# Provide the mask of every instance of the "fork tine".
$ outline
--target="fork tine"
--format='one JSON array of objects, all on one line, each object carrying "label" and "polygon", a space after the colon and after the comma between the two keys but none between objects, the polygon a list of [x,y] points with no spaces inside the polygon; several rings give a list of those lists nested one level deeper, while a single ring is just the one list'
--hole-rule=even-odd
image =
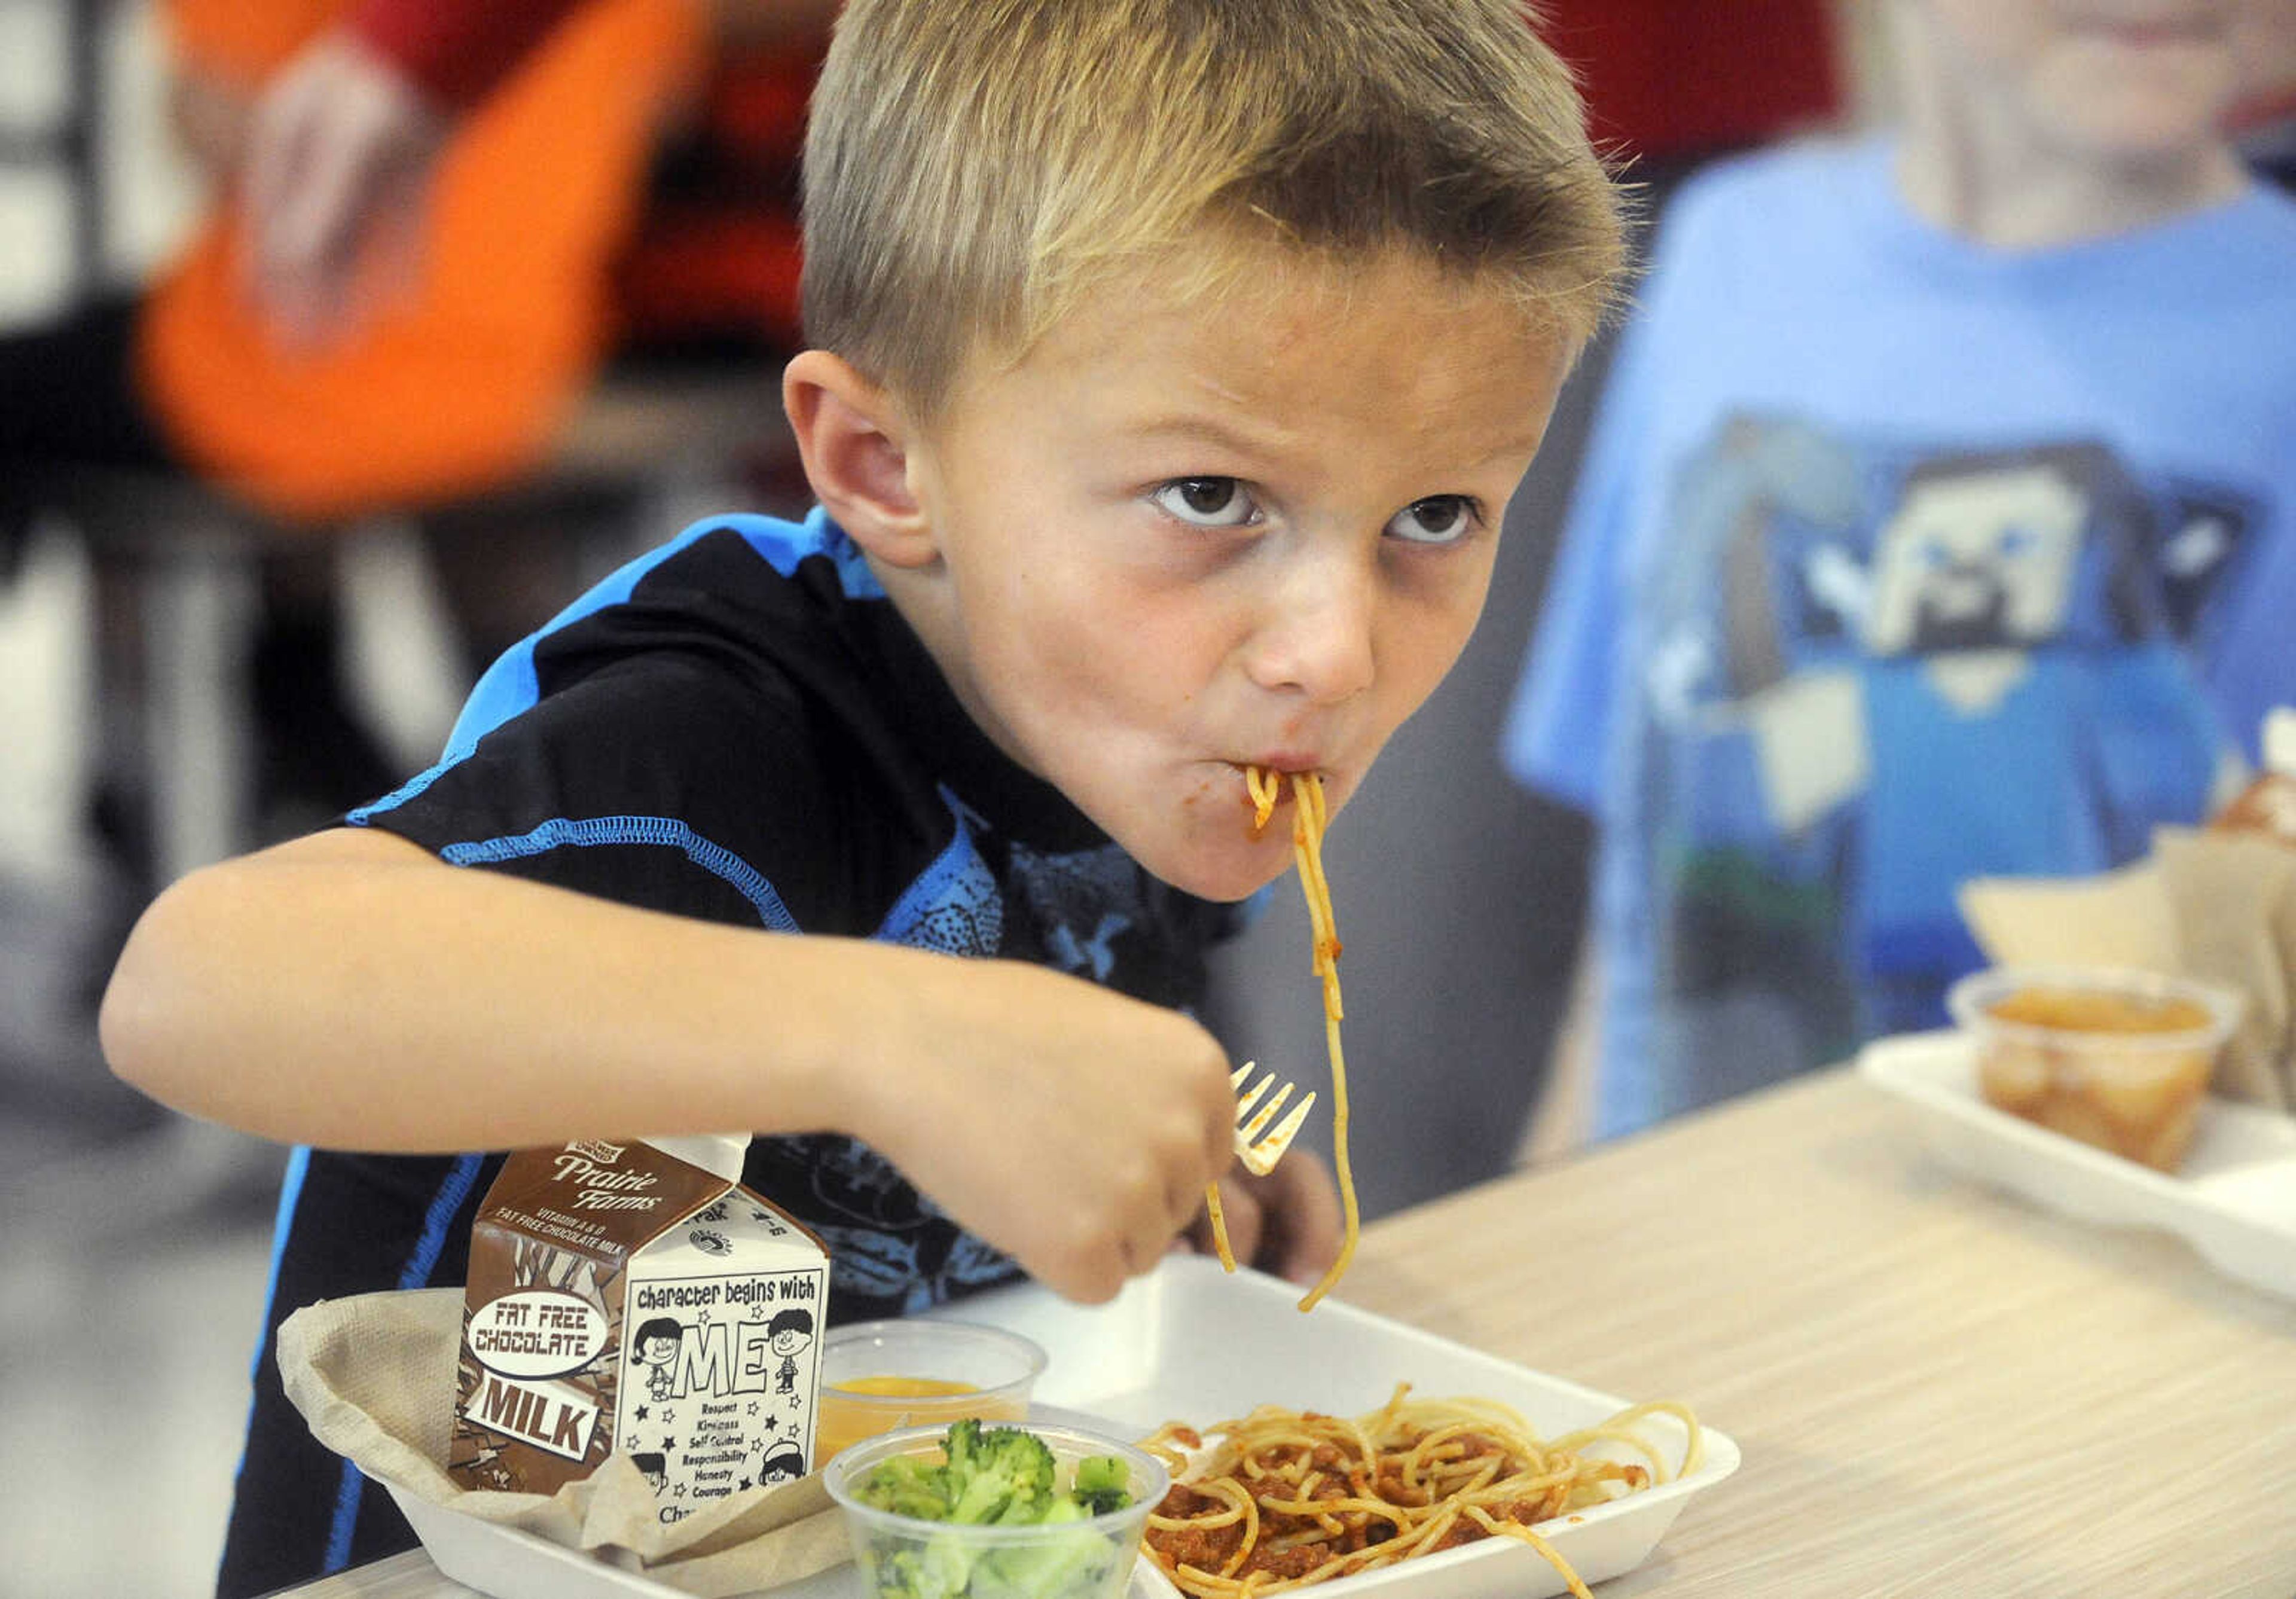
[{"label": "fork tine", "polygon": [[1262,1147],[1272,1149],[1275,1154],[1280,1154],[1299,1133],[1316,1099],[1316,1095],[1310,1091],[1284,1119],[1260,1143]]},{"label": "fork tine", "polygon": [[1252,1141],[1239,1154],[1247,1169],[1264,1177],[1274,1168],[1302,1127],[1317,1097],[1312,1092],[1306,1095],[1283,1120],[1266,1135]]},{"label": "fork tine", "polygon": [[[1258,1065],[1250,1060],[1231,1072],[1231,1086],[1239,1095],[1236,1109],[1238,1123],[1234,1138],[1234,1150],[1249,1170],[1264,1177],[1274,1168],[1302,1127],[1317,1096],[1311,1091],[1271,1130],[1268,1126],[1294,1092],[1294,1085],[1286,1081],[1278,1086],[1276,1075],[1271,1070],[1245,1092],[1245,1084]],[[1276,1091],[1267,1098],[1271,1087]]]},{"label": "fork tine", "polygon": [[1276,1080],[1275,1074],[1271,1071],[1264,1075],[1259,1082],[1246,1091],[1245,1085],[1251,1072],[1257,1069],[1255,1061],[1248,1061],[1231,1073],[1231,1086],[1237,1094],[1237,1115],[1239,1119],[1249,1114],[1259,1099]]},{"label": "fork tine", "polygon": [[[1275,1074],[1271,1072],[1263,1077],[1260,1081],[1237,1098],[1236,1112],[1239,1121],[1250,1115],[1269,1089],[1277,1081]],[[1285,1084],[1283,1093],[1288,1094],[1290,1086]],[[1283,1095],[1278,1095],[1275,1103],[1280,1103]]]},{"label": "fork tine", "polygon": [[1255,1088],[1251,1096],[1238,1103],[1239,1115],[1248,1115],[1248,1119],[1242,1121],[1238,1128],[1238,1136],[1248,1142],[1254,1142],[1292,1095],[1293,1085],[1287,1082],[1264,1104],[1257,1104],[1259,1097],[1275,1079],[1272,1073]]}]

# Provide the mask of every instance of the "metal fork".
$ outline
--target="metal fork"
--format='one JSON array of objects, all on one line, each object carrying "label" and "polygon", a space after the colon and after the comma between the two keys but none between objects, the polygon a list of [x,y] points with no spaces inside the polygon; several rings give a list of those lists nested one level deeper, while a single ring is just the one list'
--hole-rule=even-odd
[{"label": "metal fork", "polygon": [[1263,1177],[1272,1170],[1302,1127],[1316,1096],[1311,1091],[1275,1127],[1268,1125],[1293,1092],[1293,1084],[1283,1083],[1270,1098],[1267,1091],[1277,1083],[1274,1073],[1267,1073],[1246,1093],[1243,1086],[1257,1064],[1249,1061],[1232,1074],[1232,1085],[1238,1092],[1237,1125],[1234,1143],[1234,1152],[1249,1171]]}]

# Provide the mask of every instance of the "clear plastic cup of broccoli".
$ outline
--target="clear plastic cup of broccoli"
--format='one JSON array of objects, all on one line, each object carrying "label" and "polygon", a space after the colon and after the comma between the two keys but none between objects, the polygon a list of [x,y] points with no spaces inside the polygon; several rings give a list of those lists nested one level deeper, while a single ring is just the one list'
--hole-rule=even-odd
[{"label": "clear plastic cup of broccoli", "polygon": [[1159,1459],[1118,1439],[1061,1424],[985,1423],[967,1418],[949,1425],[904,1429],[850,1446],[824,1468],[824,1485],[842,1509],[866,1593],[881,1599],[1119,1599],[1125,1591],[1148,1515],[1168,1488],[1168,1473]]}]

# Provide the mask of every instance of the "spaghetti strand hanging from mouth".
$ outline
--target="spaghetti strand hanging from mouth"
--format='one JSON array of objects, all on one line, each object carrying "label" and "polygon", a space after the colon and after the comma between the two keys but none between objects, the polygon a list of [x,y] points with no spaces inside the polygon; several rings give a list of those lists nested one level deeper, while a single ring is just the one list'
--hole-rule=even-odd
[{"label": "spaghetti strand hanging from mouth", "polygon": [[1281,795],[1281,776],[1272,770],[1256,766],[1243,767],[1247,790],[1254,806],[1253,832],[1255,836],[1265,828]]},{"label": "spaghetti strand hanging from mouth", "polygon": [[1342,1201],[1344,1230],[1341,1250],[1321,1281],[1299,1302],[1301,1312],[1311,1310],[1346,1272],[1357,1247],[1359,1223],[1358,1208],[1351,1177],[1348,1138],[1349,1111],[1341,1023],[1345,1013],[1337,964],[1341,949],[1322,857],[1322,841],[1329,821],[1325,796],[1320,774],[1292,774],[1294,805],[1292,842],[1313,934],[1312,970],[1320,981],[1324,1014],[1326,1047],[1333,1096],[1332,1127],[1335,1170]]},{"label": "spaghetti strand hanging from mouth", "polygon": [[[1322,857],[1322,841],[1328,824],[1327,802],[1320,773],[1283,774],[1254,765],[1244,767],[1246,787],[1254,807],[1253,832],[1264,830],[1288,780],[1293,798],[1292,847],[1310,921],[1313,972],[1320,981],[1333,1101],[1334,1166],[1342,1203],[1344,1229],[1341,1248],[1324,1276],[1299,1303],[1303,1313],[1312,1309],[1346,1272],[1357,1247],[1360,1215],[1352,1181],[1348,1142],[1349,1106],[1341,1025],[1345,1012],[1336,964],[1341,950]],[[1207,1208],[1222,1267],[1232,1272],[1235,1266],[1215,1184],[1207,1188]]]}]

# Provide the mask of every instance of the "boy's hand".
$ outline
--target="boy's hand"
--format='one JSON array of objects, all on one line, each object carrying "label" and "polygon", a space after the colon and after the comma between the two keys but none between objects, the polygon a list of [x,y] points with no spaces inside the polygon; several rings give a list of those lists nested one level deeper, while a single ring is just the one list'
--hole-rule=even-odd
[{"label": "boy's hand", "polygon": [[1218,1042],[1193,1019],[1043,968],[1006,961],[952,961],[934,976],[955,983],[957,1023],[917,1040],[913,1066],[867,1075],[853,1129],[878,1147],[954,1218],[1013,1255],[1033,1276],[1066,1298],[1094,1304],[1112,1298],[1128,1277],[1152,1268],[1201,1208],[1203,1189],[1230,1166],[1234,1109],[1229,1062]]},{"label": "boy's hand", "polygon": [[[1339,1253],[1343,1236],[1343,1218],[1336,1185],[1330,1167],[1316,1152],[1295,1146],[1269,1175],[1257,1177],[1237,1167],[1219,1181],[1222,1212],[1232,1251],[1239,1262],[1273,1272],[1305,1287],[1318,1282]],[[1182,1246],[1207,1255],[1217,1251],[1208,1212],[1201,1210]]]}]

